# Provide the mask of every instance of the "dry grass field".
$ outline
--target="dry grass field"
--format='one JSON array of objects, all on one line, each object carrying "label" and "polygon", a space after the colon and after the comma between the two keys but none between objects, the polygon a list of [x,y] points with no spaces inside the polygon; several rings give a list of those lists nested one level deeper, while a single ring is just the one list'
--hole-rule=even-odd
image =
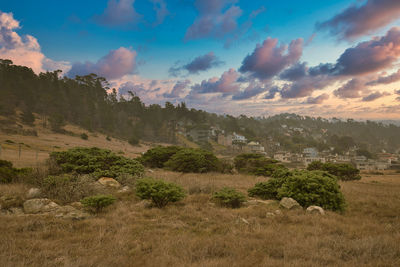
[{"label": "dry grass field", "polygon": [[[366,175],[359,181],[343,182],[341,186],[348,204],[347,211],[343,214],[329,212],[324,216],[306,214],[304,211],[290,211],[271,218],[266,213],[278,209],[278,204],[244,207],[237,209],[229,209],[213,205],[210,201],[210,192],[225,186],[232,186],[243,192],[264,178],[240,175],[202,174],[181,174],[157,170],[147,174],[154,177],[176,182],[184,187],[190,193],[182,202],[167,206],[166,209],[144,208],[133,193],[118,197],[119,201],[103,213],[80,222],[35,215],[25,216],[5,215],[0,217],[0,266],[322,266],[400,266],[400,175],[390,174],[378,176]],[[27,188],[23,185],[0,185],[0,193],[10,193],[23,195]]]}]

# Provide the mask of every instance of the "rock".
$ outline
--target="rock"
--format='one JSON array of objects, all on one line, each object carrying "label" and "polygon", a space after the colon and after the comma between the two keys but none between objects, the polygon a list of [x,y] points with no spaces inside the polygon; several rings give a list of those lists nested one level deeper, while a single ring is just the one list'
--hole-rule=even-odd
[{"label": "rock", "polygon": [[137,206],[141,208],[151,208],[152,206],[152,205],[151,201],[147,200],[143,200],[141,201],[134,206]]},{"label": "rock", "polygon": [[318,206],[309,206],[306,210],[307,214],[308,213],[314,214],[325,215],[325,212],[323,208]]},{"label": "rock", "polygon": [[274,214],[275,212],[275,215],[282,215],[282,212],[279,210],[275,210]]},{"label": "rock", "polygon": [[301,208],[301,207],[297,201],[291,198],[284,197],[280,202],[280,206],[286,209],[292,210],[290,209],[296,209]]},{"label": "rock", "polygon": [[24,215],[24,213],[22,209],[23,208],[19,208],[13,207],[14,208],[10,208],[10,210],[11,214],[16,215]]},{"label": "rock", "polygon": [[36,198],[40,197],[41,193],[41,190],[38,188],[30,188],[27,193],[26,198],[29,199]]},{"label": "rock", "polygon": [[129,186],[126,186],[122,187],[119,191],[118,189],[118,193],[126,193],[131,192],[131,188]]},{"label": "rock", "polygon": [[236,220],[236,224],[243,223],[249,225],[250,224],[246,219],[239,216]]},{"label": "rock", "polygon": [[151,169],[148,169],[148,172],[153,173],[155,172]]},{"label": "rock", "polygon": [[29,214],[42,213],[54,211],[58,209],[59,207],[60,206],[50,200],[45,198],[41,198],[43,199],[31,199],[24,202],[23,207],[24,208],[24,212]]},{"label": "rock", "polygon": [[103,177],[98,180],[99,183],[105,186],[107,186],[115,188],[119,188],[121,186],[119,182],[112,178],[107,177]]}]

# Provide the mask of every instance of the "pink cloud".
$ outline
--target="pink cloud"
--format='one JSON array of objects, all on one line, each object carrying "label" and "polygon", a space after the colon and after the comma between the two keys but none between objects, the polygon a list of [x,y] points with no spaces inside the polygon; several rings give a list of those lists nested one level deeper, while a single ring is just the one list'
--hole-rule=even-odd
[{"label": "pink cloud", "polygon": [[142,15],[138,14],[134,8],[134,4],[135,0],[109,0],[106,8],[102,15],[95,16],[95,20],[100,24],[108,26],[124,26],[137,23],[142,17]]},{"label": "pink cloud", "polygon": [[239,71],[243,73],[249,73],[252,77],[258,78],[262,80],[269,79],[278,74],[285,68],[297,62],[300,58],[302,54],[303,43],[303,39],[298,39],[294,40],[287,46],[282,44],[278,47],[278,39],[267,38],[262,44],[258,44],[254,51],[246,57],[243,61]]},{"label": "pink cloud", "polygon": [[238,92],[241,86],[237,82],[238,76],[239,78],[239,73],[235,70],[231,68],[223,73],[220,78],[214,77],[208,80],[204,80],[199,84],[197,84],[192,87],[192,91],[193,91],[199,94],[214,93],[232,94]]},{"label": "pink cloud", "polygon": [[400,68],[398,71],[390,75],[386,76],[382,76],[375,80],[368,83],[366,84],[369,85],[387,84],[388,84],[396,82],[400,80]]},{"label": "pink cloud", "polygon": [[383,27],[396,20],[400,17],[400,1],[394,0],[369,0],[360,5],[352,5],[327,21],[317,24],[317,28],[322,29],[328,29],[332,35],[336,35],[341,39],[352,39],[372,32]]},{"label": "pink cloud", "polygon": [[116,50],[112,50],[105,56],[100,59],[95,63],[87,61],[86,63],[77,62],[73,64],[71,69],[68,73],[68,76],[73,77],[77,75],[86,75],[91,73],[95,73],[99,76],[104,77],[110,80],[118,79],[128,74],[132,74],[136,69],[136,58],[137,54],[136,51],[122,47]]}]

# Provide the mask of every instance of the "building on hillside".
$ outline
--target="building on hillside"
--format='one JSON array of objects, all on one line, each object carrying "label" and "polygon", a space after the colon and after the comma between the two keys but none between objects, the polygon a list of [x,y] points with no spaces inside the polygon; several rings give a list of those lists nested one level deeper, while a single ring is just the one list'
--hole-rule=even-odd
[{"label": "building on hillside", "polygon": [[234,132],[232,136],[232,142],[235,143],[239,143],[246,144],[247,142],[247,141],[246,137],[241,135],[237,134]]},{"label": "building on hillside", "polygon": [[311,163],[315,161],[318,161],[324,163],[326,162],[326,158],[322,157],[311,157],[307,156],[303,158],[303,162],[306,167]]},{"label": "building on hillside", "polygon": [[258,142],[250,141],[247,145],[243,147],[244,152],[249,153],[260,153],[264,154],[265,152],[265,150],[263,146]]}]

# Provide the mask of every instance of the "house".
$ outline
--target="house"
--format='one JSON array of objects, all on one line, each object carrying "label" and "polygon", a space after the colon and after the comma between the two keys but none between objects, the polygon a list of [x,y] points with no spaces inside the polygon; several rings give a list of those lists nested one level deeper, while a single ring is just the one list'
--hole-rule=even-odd
[{"label": "house", "polygon": [[243,149],[244,151],[248,153],[265,153],[265,150],[263,146],[258,142],[250,141]]},{"label": "house", "polygon": [[246,144],[247,142],[247,141],[246,137],[245,137],[241,135],[237,134],[234,131],[232,138],[232,142],[235,143],[239,143]]},{"label": "house", "polygon": [[307,156],[303,158],[303,162],[306,167],[311,163],[315,161],[318,161],[324,163],[326,162],[326,159],[323,157],[313,157]]},{"label": "house", "polygon": [[303,153],[304,157],[313,158],[317,158],[319,155],[318,150],[315,148],[305,148],[303,151]]}]

